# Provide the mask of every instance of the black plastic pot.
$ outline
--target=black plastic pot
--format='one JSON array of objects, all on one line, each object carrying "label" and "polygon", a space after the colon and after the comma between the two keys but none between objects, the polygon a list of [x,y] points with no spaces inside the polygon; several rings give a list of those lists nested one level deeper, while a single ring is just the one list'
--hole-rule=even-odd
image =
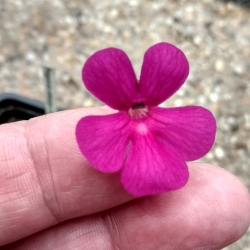
[{"label": "black plastic pot", "polygon": [[25,97],[10,93],[2,93],[4,94],[0,94],[0,124],[8,123],[21,120],[28,120],[28,119],[42,115],[45,113],[45,107],[43,103]]}]

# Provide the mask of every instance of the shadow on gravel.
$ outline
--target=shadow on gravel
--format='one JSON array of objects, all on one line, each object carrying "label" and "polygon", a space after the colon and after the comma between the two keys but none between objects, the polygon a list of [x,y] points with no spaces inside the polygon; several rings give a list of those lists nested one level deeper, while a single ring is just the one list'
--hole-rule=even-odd
[{"label": "shadow on gravel", "polygon": [[231,2],[234,3],[239,6],[248,10],[250,10],[250,0],[220,0],[225,3]]}]

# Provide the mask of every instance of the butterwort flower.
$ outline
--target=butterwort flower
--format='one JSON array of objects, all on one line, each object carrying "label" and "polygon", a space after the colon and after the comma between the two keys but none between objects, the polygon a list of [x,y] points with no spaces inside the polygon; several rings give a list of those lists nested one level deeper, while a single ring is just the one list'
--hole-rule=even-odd
[{"label": "butterwort flower", "polygon": [[189,174],[186,162],[198,159],[207,153],[213,145],[216,129],[215,119],[209,110],[198,106],[190,106],[171,108],[162,108],[157,106],[178,90],[187,78],[189,71],[188,61],[182,51],[168,43],[159,43],[149,48],[145,53],[139,81],[137,79],[131,63],[127,55],[121,50],[114,48],[105,49],[97,52],[86,61],[82,71],[82,79],[87,89],[100,100],[112,108],[118,110],[118,113],[100,116],[88,116],[81,119],[76,126],[76,137],[78,145],[82,153],[93,167],[100,171],[110,173],[120,171],[120,177],[123,187],[130,193],[137,197],[156,194],[178,189],[186,184]]}]

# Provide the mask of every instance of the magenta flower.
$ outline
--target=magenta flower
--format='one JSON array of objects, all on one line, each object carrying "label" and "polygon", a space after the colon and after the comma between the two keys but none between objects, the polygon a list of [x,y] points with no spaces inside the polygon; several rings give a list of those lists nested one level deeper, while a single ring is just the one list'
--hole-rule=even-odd
[{"label": "magenta flower", "polygon": [[140,196],[156,194],[178,189],[185,185],[189,175],[186,161],[196,160],[206,154],[212,146],[215,138],[216,126],[215,120],[210,111],[198,106],[190,106],[174,108],[162,108],[157,106],[178,90],[187,78],[189,71],[188,61],[182,51],[169,43],[159,43],[149,48],[145,53],[139,81],[137,79],[129,59],[123,51],[115,48],[109,48],[97,52],[88,59],[82,70],[82,78],[87,89],[100,100],[112,108],[118,110],[117,113],[104,116],[90,116],[82,118],[78,123],[76,129],[76,137],[80,150],[93,167],[102,172],[113,172],[120,171],[121,183],[126,190],[135,196]]}]

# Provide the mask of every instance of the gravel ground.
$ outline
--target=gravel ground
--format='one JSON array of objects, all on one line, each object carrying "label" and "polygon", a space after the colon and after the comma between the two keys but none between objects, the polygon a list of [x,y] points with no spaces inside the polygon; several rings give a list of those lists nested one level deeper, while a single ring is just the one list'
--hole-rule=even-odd
[{"label": "gravel ground", "polygon": [[[44,91],[42,68],[43,64],[50,64],[56,69],[57,91],[57,106],[68,109],[79,107],[96,106],[101,104],[84,89],[81,80],[81,68],[87,57],[97,50],[112,46],[121,48],[127,52],[133,63],[137,74],[139,72],[144,51],[151,45],[161,41],[167,41],[174,44],[183,50],[187,56],[190,63],[191,72],[185,85],[172,97],[164,104],[170,106],[195,105],[201,105],[210,109],[217,119],[218,127],[216,142],[212,150],[202,160],[222,166],[239,177],[247,186],[250,191],[250,171],[248,170],[250,161],[250,83],[250,7],[249,0],[236,1],[202,0],[171,0],[167,1],[133,0],[81,0],[0,0],[0,92],[12,92],[43,101]],[[225,249],[230,250],[250,250],[250,231],[242,239]]]}]

